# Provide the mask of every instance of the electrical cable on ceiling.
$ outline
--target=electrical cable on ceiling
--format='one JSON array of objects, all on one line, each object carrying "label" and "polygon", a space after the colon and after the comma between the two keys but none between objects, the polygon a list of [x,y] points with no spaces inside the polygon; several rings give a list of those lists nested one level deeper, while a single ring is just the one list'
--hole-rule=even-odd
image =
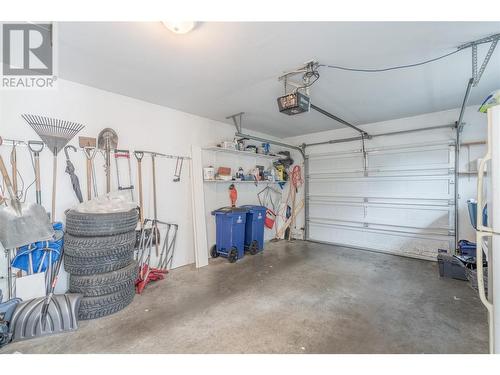
[{"label": "electrical cable on ceiling", "polygon": [[368,73],[375,72],[383,72],[387,71],[407,68],[414,67],[430,63],[447,57],[455,54],[464,50],[465,49],[459,49],[432,59],[426,60],[421,62],[404,65],[390,67],[386,68],[374,69],[364,69],[352,68],[335,65],[322,64],[318,64],[318,67],[325,67],[333,69],[343,70],[347,71],[364,72]]}]

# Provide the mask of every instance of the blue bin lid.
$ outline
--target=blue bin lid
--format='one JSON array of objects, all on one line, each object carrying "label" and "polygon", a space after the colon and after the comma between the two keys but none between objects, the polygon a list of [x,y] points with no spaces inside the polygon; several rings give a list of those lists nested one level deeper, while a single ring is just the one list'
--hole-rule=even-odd
[{"label": "blue bin lid", "polygon": [[241,214],[245,213],[245,215],[248,211],[247,209],[239,207],[223,207],[216,210],[212,211],[212,215],[214,215],[221,214],[219,215],[226,214],[224,215],[231,214]]},{"label": "blue bin lid", "polygon": [[240,207],[247,209],[249,211],[267,211],[267,208],[263,206],[257,205],[244,205]]}]

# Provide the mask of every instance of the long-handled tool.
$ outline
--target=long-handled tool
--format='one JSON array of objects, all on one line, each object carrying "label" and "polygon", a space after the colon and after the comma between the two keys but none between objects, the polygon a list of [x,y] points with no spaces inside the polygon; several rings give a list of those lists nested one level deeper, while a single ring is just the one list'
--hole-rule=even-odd
[{"label": "long-handled tool", "polygon": [[97,151],[96,142],[96,138],[86,137],[79,137],[79,146],[83,149],[86,159],[86,167],[87,189],[87,199],[90,200],[92,199],[92,187],[94,190],[94,197],[97,197],[97,186],[95,178],[95,172],[93,160]]},{"label": "long-handled tool", "polygon": [[11,200],[3,202],[10,205],[0,207],[0,241],[6,250],[8,293],[10,299],[14,296],[12,277],[11,254],[13,249],[38,241],[45,240],[51,238],[54,233],[50,225],[48,217],[45,210],[41,205],[32,203],[21,203],[15,194],[5,165],[0,155],[0,170],[7,190]]},{"label": "long-handled tool", "polygon": [[7,291],[8,299],[10,299],[14,297],[15,296],[14,289],[12,273],[12,267],[11,260],[12,258],[11,249],[5,249],[5,253],[7,268]]},{"label": "long-handled tool", "polygon": [[[118,190],[122,191],[123,190],[130,190],[131,200],[134,201],[133,189],[134,191],[134,186],[132,182],[132,175],[130,157],[130,150],[121,150],[115,149],[114,155],[115,159],[116,171]],[[119,159],[125,159],[128,163],[128,177],[129,185],[122,186],[120,179]]]},{"label": "long-handled tool", "polygon": [[291,218],[290,229],[288,232],[288,241],[292,241],[292,230],[295,225],[296,219],[296,215],[294,215],[296,208],[296,196],[298,191],[298,187],[303,183],[300,166],[296,165],[292,168],[291,179],[291,183],[289,187],[291,193],[292,205],[291,214],[292,212]]},{"label": "long-handled tool", "polygon": [[157,269],[167,271],[172,267],[174,253],[176,240],[178,229],[178,224],[167,224],[167,227],[164,242],[160,256],[158,262]]},{"label": "long-handled tool", "polygon": [[[153,202],[154,216],[153,235],[155,234],[159,234],[158,224],[157,207],[156,181],[156,162],[155,164],[156,154],[154,153],[151,154],[152,166],[152,174],[153,196]],[[158,258],[159,254],[159,241],[155,241],[155,247],[156,255]]]},{"label": "long-handled tool", "polygon": [[45,330],[47,319],[48,308],[52,300],[57,282],[63,258],[64,250],[64,246],[63,246],[57,262],[55,267],[55,271],[53,277],[51,281],[49,292],[43,304],[41,311],[41,318],[42,330]]},{"label": "long-handled tool", "polygon": [[134,155],[137,161],[138,171],[138,175],[137,180],[138,178],[139,194],[138,192],[139,198],[139,206],[140,222],[141,230],[144,226],[144,218],[143,197],[142,175],[142,160],[144,156],[144,152],[140,151],[134,151]]},{"label": "long-handled tool", "polygon": [[15,194],[18,199],[21,199],[21,195],[19,194],[17,180],[18,175],[17,164],[17,148],[16,150],[17,145],[15,141],[14,141],[12,145],[12,150],[10,155],[10,159],[12,170],[12,184],[13,190]]},{"label": "long-handled tool", "polygon": [[296,219],[303,208],[304,206],[304,200],[302,200],[297,204],[295,206],[295,210],[292,212],[290,217],[286,219],[286,220],[282,227],[278,230],[277,229],[276,237],[277,239],[281,239],[285,235],[286,231],[290,226],[292,223],[292,221]]},{"label": "long-handled tool", "polygon": [[116,149],[118,144],[118,138],[117,134],[113,129],[109,128],[105,128],[99,133],[98,138],[98,148],[105,152],[105,163],[106,185],[106,191],[108,194],[111,190],[111,150]]},{"label": "long-handled tool", "polygon": [[66,158],[66,167],[65,172],[69,174],[72,186],[76,196],[79,202],[81,203],[83,202],[83,198],[79,181],[79,179],[75,172],[75,168],[69,157],[68,149],[70,149],[74,151],[72,152],[77,152],[76,147],[75,147],[71,145],[68,145],[64,147],[64,151]]},{"label": "long-handled tool", "polygon": [[[17,147],[22,144],[25,144],[25,142],[21,140],[11,139],[4,139],[4,141],[8,142],[12,147],[10,155],[11,173],[11,182],[16,196],[19,200],[23,200],[25,192],[24,187],[24,181],[18,169],[17,162]],[[18,179],[22,180],[21,181],[21,185],[19,188]]]},{"label": "long-handled tool", "polygon": [[41,184],[40,165],[40,161],[39,157],[44,147],[44,143],[41,141],[37,141],[30,140],[28,143],[28,147],[33,158],[34,166],[35,177],[36,197],[36,204],[42,204],[41,193]]},{"label": "long-handled tool", "polygon": [[76,134],[84,128],[82,124],[36,115],[23,114],[22,117],[27,122],[43,141],[53,154],[53,174],[52,197],[51,218],[53,223],[55,220],[56,194],[57,172],[57,155]]}]

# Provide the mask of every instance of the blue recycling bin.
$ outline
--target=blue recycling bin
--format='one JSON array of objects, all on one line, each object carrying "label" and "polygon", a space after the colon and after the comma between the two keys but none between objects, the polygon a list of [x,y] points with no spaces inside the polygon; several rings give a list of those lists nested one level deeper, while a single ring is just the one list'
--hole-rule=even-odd
[{"label": "blue recycling bin", "polygon": [[264,223],[266,215],[267,208],[262,206],[254,205],[245,205],[240,207],[248,210],[247,215],[245,229],[245,250],[247,250],[253,255],[260,251],[264,250]]},{"label": "blue recycling bin", "polygon": [[[469,199],[467,202],[470,221],[473,228],[477,230],[477,203],[474,199]],[[488,225],[487,204],[483,209],[482,215],[483,225],[486,226]]]},{"label": "blue recycling bin", "polygon": [[232,263],[236,262],[236,260],[241,259],[244,255],[245,226],[247,217],[247,209],[232,207],[225,207],[213,211],[211,214],[215,216],[216,224],[216,245],[213,246],[210,252],[212,257],[217,257],[220,255],[227,258]]}]

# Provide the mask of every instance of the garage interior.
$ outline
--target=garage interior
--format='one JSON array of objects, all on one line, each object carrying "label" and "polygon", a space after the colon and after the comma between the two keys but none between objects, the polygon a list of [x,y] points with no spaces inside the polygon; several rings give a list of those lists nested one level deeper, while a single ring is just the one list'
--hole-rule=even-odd
[{"label": "garage interior", "polygon": [[[495,259],[496,230],[497,148],[500,117],[499,22],[122,22],[56,22],[48,23],[2,23],[3,47],[8,39],[11,57],[3,56],[0,120],[1,191],[0,222],[0,320],[1,354],[16,353],[381,353],[500,353],[500,312],[492,302],[500,298],[500,284],[492,275],[500,259]],[[50,40],[51,75],[30,67],[31,75],[51,80],[52,87],[30,87],[25,75],[15,72],[16,32],[23,32],[22,24]]]}]

